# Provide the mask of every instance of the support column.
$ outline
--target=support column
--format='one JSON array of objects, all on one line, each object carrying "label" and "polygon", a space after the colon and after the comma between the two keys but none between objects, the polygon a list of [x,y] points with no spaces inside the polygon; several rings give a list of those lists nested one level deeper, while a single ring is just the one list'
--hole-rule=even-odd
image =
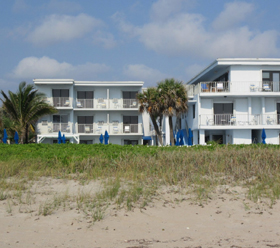
[{"label": "support column", "polygon": [[165,123],[165,145],[170,145],[170,137],[169,122],[169,117],[167,116],[164,117]]},{"label": "support column", "polygon": [[205,145],[205,130],[199,130],[199,144],[201,145]]},{"label": "support column", "polygon": [[193,145],[197,145],[198,143],[198,130],[194,130],[193,133]]},{"label": "support column", "polygon": [[262,106],[262,124],[265,125],[266,118],[265,113],[265,98],[263,97],[261,98]]},{"label": "support column", "polygon": [[110,108],[109,95],[109,89],[107,89],[107,105],[108,107],[106,108]]},{"label": "support column", "polygon": [[248,97],[248,116],[249,114],[248,118],[249,124],[251,122],[253,118],[252,117],[252,112],[251,101],[251,97]]}]

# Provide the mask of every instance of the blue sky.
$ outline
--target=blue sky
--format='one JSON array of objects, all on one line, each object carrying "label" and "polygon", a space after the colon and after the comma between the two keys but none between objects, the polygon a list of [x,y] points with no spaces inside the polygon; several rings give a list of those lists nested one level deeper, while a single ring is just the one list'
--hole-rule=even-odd
[{"label": "blue sky", "polygon": [[224,57],[280,57],[280,0],[251,0],[244,1],[208,0],[57,0],[10,0],[0,2],[0,89],[6,91],[10,90],[15,91],[22,80],[32,84],[34,78],[71,78],[75,80],[140,80],[145,82],[144,87],[153,86],[162,79],[172,77],[185,82],[217,58]]}]

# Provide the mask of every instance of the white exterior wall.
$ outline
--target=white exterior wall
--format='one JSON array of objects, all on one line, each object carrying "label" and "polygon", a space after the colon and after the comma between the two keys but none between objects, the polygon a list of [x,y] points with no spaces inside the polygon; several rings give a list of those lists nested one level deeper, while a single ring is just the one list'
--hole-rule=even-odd
[{"label": "white exterior wall", "polygon": [[251,136],[251,131],[250,129],[246,130],[242,130],[242,129],[240,130],[233,130],[233,143],[236,144],[250,144],[252,143]]},{"label": "white exterior wall", "polygon": [[266,134],[266,140],[265,140],[267,144],[278,144],[279,146],[279,136],[280,130],[265,130]]}]

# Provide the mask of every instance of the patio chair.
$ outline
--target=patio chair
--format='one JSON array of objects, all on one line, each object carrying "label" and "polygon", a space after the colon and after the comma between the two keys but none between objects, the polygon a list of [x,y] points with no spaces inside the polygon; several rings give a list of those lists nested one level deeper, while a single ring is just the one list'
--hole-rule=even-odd
[{"label": "patio chair", "polygon": [[267,116],[267,124],[272,125],[274,124],[274,119],[269,116]]},{"label": "patio chair", "polygon": [[231,116],[230,121],[229,120],[230,125],[235,125],[236,123],[236,117],[235,116]]},{"label": "patio chair", "polygon": [[90,126],[85,126],[85,133],[90,133]]},{"label": "patio chair", "polygon": [[214,125],[214,120],[213,119],[209,119],[207,116],[206,121],[207,125],[212,126]]},{"label": "patio chair", "polygon": [[271,86],[270,88],[269,84],[263,84],[263,91],[268,91],[266,92],[271,91]]},{"label": "patio chair", "polygon": [[119,108],[120,107],[119,102],[117,98],[114,98],[112,102],[114,103],[114,108]]},{"label": "patio chair", "polygon": [[126,125],[124,128],[124,132],[126,133],[130,133],[130,126]]},{"label": "patio chair", "polygon": [[130,106],[132,108],[138,107],[137,106],[137,102],[135,101],[134,100]]},{"label": "patio chair", "polygon": [[206,83],[202,83],[201,86],[202,93],[203,92],[209,92],[209,88],[207,84]]},{"label": "patio chair", "polygon": [[70,101],[69,100],[65,100],[64,105],[65,106],[67,107],[70,106]]},{"label": "patio chair", "polygon": [[250,90],[251,92],[255,92],[257,89],[257,87],[253,84],[250,85]]},{"label": "patio chair", "polygon": [[224,88],[223,83],[217,83],[217,91],[224,91]]},{"label": "patio chair", "polygon": [[77,103],[77,107],[79,108],[83,108],[83,106],[79,100]]}]

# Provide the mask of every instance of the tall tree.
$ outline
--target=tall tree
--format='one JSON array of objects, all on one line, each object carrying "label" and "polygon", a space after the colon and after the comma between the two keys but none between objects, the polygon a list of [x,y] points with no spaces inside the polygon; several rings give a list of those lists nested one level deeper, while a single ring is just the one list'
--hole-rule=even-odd
[{"label": "tall tree", "polygon": [[28,143],[29,129],[43,116],[57,112],[56,109],[45,102],[45,94],[38,92],[33,85],[26,84],[26,82],[20,83],[18,91],[15,93],[9,91],[7,96],[1,89],[2,98],[0,98],[3,104],[3,108],[5,112],[10,119],[15,122],[20,136],[21,143]]},{"label": "tall tree", "polygon": [[172,145],[174,145],[174,141],[173,126],[172,117],[175,116],[177,117],[184,113],[188,112],[188,106],[187,104],[188,100],[187,91],[185,85],[180,81],[178,81],[173,78],[169,79],[165,79],[165,80],[158,83],[158,87],[157,88],[160,93],[160,98],[159,102],[160,102],[163,115],[168,116],[169,120],[170,138]]},{"label": "tall tree", "polygon": [[155,88],[148,88],[142,93],[138,93],[137,98],[139,102],[139,110],[142,114],[145,111],[149,113],[152,122],[160,145],[162,145],[163,144],[162,139],[162,135],[158,125],[157,120],[161,115],[161,104],[159,103],[159,99],[160,95],[157,89]]}]

